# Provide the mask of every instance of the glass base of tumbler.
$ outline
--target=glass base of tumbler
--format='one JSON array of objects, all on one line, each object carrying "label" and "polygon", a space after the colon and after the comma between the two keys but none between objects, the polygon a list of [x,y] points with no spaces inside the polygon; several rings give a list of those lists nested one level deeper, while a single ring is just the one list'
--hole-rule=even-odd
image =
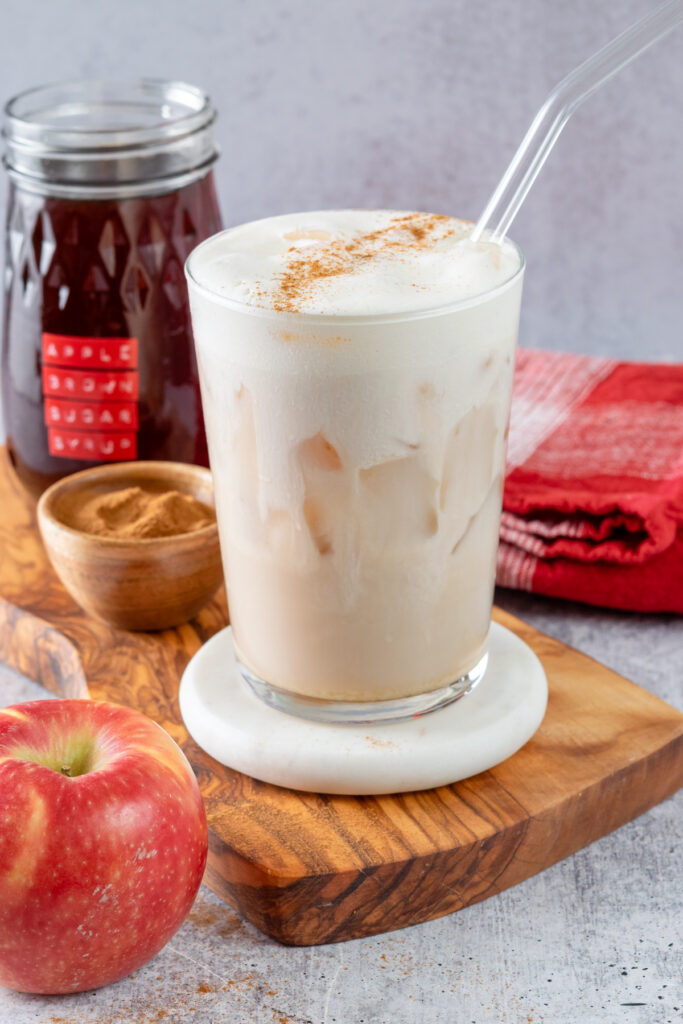
[{"label": "glass base of tumbler", "polygon": [[486,652],[470,672],[447,685],[427,693],[391,700],[368,702],[351,702],[320,699],[302,696],[274,686],[254,675],[238,658],[237,662],[242,678],[257,697],[271,707],[292,716],[319,722],[340,725],[354,725],[398,721],[415,718],[449,705],[472,691],[482,678],[486,670],[488,657]]}]

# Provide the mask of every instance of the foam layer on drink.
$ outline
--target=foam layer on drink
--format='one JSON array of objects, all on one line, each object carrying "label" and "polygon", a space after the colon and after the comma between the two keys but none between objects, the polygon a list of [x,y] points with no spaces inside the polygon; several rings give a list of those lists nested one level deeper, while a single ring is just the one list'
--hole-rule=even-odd
[{"label": "foam layer on drink", "polygon": [[354,210],[350,211],[327,211],[275,217],[231,229],[199,249],[192,257],[192,275],[218,296],[258,307],[280,311],[324,315],[357,316],[405,313],[452,304],[490,291],[514,276],[519,266],[518,252],[508,240],[501,245],[483,241],[472,245],[468,240],[472,227],[470,222],[433,214]]},{"label": "foam layer on drink", "polygon": [[[485,651],[493,587],[512,368],[521,293],[518,252],[509,243],[500,251],[498,267],[487,243],[470,251],[474,266],[453,271],[452,261],[467,263],[464,222],[413,215],[350,211],[274,218],[225,233],[194,252],[190,265],[191,302],[221,541],[234,636],[242,660],[254,674],[279,687],[317,698],[375,701],[422,693],[453,681],[473,667]],[[302,253],[320,271],[322,231],[367,239],[383,227],[391,245],[360,262],[367,266],[311,278],[300,265],[295,291],[284,268]],[[419,248],[394,244],[395,229],[418,233]],[[400,285],[401,274],[415,282],[418,267],[419,289]],[[292,253],[293,231],[304,239]]]}]

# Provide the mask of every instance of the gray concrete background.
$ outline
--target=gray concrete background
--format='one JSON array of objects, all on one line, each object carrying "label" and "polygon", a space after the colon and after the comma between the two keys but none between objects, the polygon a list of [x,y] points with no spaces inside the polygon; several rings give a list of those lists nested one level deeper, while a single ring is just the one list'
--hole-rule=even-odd
[{"label": "gray concrete background", "polygon": [[[150,75],[182,78],[207,88],[220,111],[218,134],[223,151],[218,176],[225,221],[229,224],[279,212],[346,205],[425,209],[476,218],[541,102],[558,78],[655,5],[655,0],[337,0],[116,0],[2,0],[0,7],[0,97],[41,82],[72,76]],[[673,359],[683,355],[683,26],[596,94],[571,120],[511,232],[527,254],[529,266],[521,334],[522,345],[602,352],[630,358]]]}]

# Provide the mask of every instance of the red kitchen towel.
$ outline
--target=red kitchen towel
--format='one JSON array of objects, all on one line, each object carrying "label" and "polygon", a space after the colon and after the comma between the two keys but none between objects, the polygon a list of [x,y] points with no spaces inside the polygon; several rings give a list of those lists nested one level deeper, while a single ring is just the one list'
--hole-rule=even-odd
[{"label": "red kitchen towel", "polygon": [[683,612],[683,365],[624,363],[597,357],[520,349],[515,371],[497,579],[500,585],[621,609]]}]

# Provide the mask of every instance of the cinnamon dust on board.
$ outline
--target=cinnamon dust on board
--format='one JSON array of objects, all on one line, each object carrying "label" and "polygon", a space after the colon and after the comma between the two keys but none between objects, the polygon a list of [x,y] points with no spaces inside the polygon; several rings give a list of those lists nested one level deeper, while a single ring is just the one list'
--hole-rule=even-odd
[{"label": "cinnamon dust on board", "polygon": [[355,235],[348,240],[318,237],[321,233],[303,231],[300,236],[321,242],[316,247],[303,250],[293,245],[289,250],[284,270],[277,278],[273,292],[268,295],[259,294],[260,301],[278,311],[300,312],[302,303],[309,298],[316,284],[327,278],[360,272],[370,261],[388,256],[399,259],[421,250],[433,248],[436,244],[454,233],[455,227],[453,219],[445,215],[413,213],[394,216],[386,227]]}]

